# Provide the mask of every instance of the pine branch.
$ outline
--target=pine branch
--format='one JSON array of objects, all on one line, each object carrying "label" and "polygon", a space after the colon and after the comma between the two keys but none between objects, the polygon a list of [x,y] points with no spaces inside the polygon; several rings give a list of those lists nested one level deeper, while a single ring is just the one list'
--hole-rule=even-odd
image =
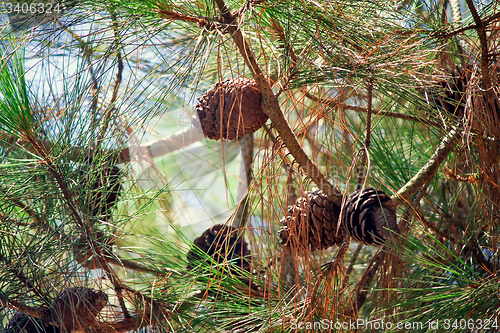
[{"label": "pine branch", "polygon": [[481,19],[472,1],[473,0],[465,0],[472,16],[476,24],[476,31],[477,31],[481,46],[481,73],[485,90],[489,92],[491,88],[491,79],[489,71],[489,67],[488,54],[489,50],[488,46],[488,42],[486,34],[485,24]]},{"label": "pine branch", "polygon": [[100,247],[91,236],[92,232],[91,230],[83,220],[79,212],[78,212],[67,187],[60,173],[58,172],[51,159],[37,142],[32,133],[24,133],[27,141],[31,143],[42,159],[41,163],[48,167],[49,172],[55,179],[66,203],[77,223],[82,229],[90,246],[95,252],[97,258],[102,268],[113,285],[125,316],[130,318],[121,295],[121,292],[125,287],[114,271],[107,262],[102,252]]},{"label": "pine branch", "polygon": [[[468,25],[470,26],[460,28],[448,33],[440,32],[438,32],[434,35],[438,38],[448,39],[456,35],[464,32],[468,30],[477,29],[480,27],[476,24],[472,25]],[[496,20],[500,18],[500,12],[497,13],[492,15],[482,20],[482,26],[486,26],[492,23]]]},{"label": "pine branch", "polygon": [[[198,128],[194,126],[189,127],[176,133],[169,137],[138,146],[132,146],[117,150],[110,150],[103,153],[110,156],[109,159],[114,160],[118,163],[128,163],[140,155],[145,154],[153,158],[163,156],[205,139],[203,132]],[[81,156],[89,154],[89,148],[71,147],[67,149],[71,152],[66,158],[77,162],[81,160]],[[44,140],[36,139],[37,144],[45,149],[45,151],[51,151],[53,147],[52,143]],[[24,143],[23,147],[30,152],[36,154],[37,150],[27,141],[21,138],[19,144]],[[18,138],[13,135],[6,135],[5,141],[0,141],[0,145],[11,145],[11,142],[15,142]]]},{"label": "pine branch", "polygon": [[244,183],[240,182],[238,186],[238,195],[239,203],[234,217],[232,226],[236,229],[240,229],[246,221],[248,217],[248,190],[252,183],[253,179],[252,172],[253,150],[253,134],[248,134],[243,137],[239,139],[241,149],[242,159],[242,169],[240,175],[244,175]]},{"label": "pine branch", "polygon": [[196,23],[200,27],[204,27],[208,30],[214,29],[217,22],[211,22],[204,19],[200,19],[196,17],[187,15],[168,9],[160,8],[156,10],[162,18],[173,21],[180,21],[185,22]]},{"label": "pine branch", "polygon": [[443,139],[434,153],[429,160],[413,178],[409,181],[394,195],[391,198],[395,205],[398,206],[409,203],[408,201],[411,197],[414,194],[430,179],[435,175],[439,167],[451,151],[460,135],[460,128],[454,127],[446,135]]},{"label": "pine branch", "polygon": [[103,141],[107,129],[109,125],[109,121],[113,113],[116,109],[114,105],[117,99],[118,93],[119,88],[121,83],[124,65],[122,56],[120,48],[120,44],[117,18],[116,14],[112,8],[111,10],[111,17],[113,21],[112,23],[114,35],[114,40],[116,53],[117,65],[117,72],[114,85],[112,94],[108,109],[105,115],[104,122],[104,126],[101,133],[98,143],[99,144]]},{"label": "pine branch", "polygon": [[305,171],[308,176],[329,198],[333,202],[340,207],[343,196],[340,191],[330,183],[328,179],[324,176],[315,164],[308,157],[298,142],[288,123],[272,90],[262,71],[250,46],[237,25],[232,24],[237,18],[237,14],[231,14],[223,0],[216,0],[222,19],[222,23],[228,24],[227,29],[252,75],[262,94],[262,106],[263,110],[271,120],[281,139],[296,161]]}]

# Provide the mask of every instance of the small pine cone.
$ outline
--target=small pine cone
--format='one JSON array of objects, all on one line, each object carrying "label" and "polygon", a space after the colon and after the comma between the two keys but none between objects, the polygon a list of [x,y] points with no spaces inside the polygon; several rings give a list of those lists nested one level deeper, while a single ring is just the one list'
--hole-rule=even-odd
[{"label": "small pine cone", "polygon": [[121,175],[119,166],[114,166],[110,169],[106,168],[100,177],[99,175],[93,185],[93,190],[96,194],[94,195],[91,214],[93,216],[105,215],[109,216],[111,210],[116,204],[120,195],[121,187],[120,177]]},{"label": "small pine cone", "polygon": [[17,312],[10,320],[7,325],[5,330],[1,333],[60,333],[60,329],[56,326],[50,325],[44,325],[43,320],[30,316],[23,312]]},{"label": "small pine cone", "polygon": [[345,201],[342,213],[341,224],[355,241],[361,242],[367,245],[374,244],[380,245],[392,239],[395,235],[390,231],[399,232],[396,220],[396,207],[389,196],[382,191],[371,188],[368,188],[361,191],[356,191]]},{"label": "small pine cone", "polygon": [[95,318],[98,312],[102,310],[109,300],[107,296],[103,291],[82,287],[72,287],[64,290],[55,298],[51,308],[51,314],[53,318],[61,323],[61,327],[66,329],[68,332],[73,329],[80,330],[90,326],[96,322]]},{"label": "small pine cone", "polygon": [[231,140],[248,134],[252,134],[263,126],[269,117],[262,111],[261,104],[261,93],[254,81],[247,79],[239,78],[234,80],[229,79],[217,84],[198,99],[198,102],[195,108],[196,114],[193,118],[194,123],[199,122],[205,136],[211,139],[216,140],[222,139]]},{"label": "small pine cone", "polygon": [[[214,259],[218,264],[228,261],[232,261],[232,265],[235,265],[241,269],[248,271],[250,270],[250,264],[247,260],[250,255],[250,250],[248,249],[248,245],[241,234],[238,236],[238,230],[221,224],[217,224],[204,231],[202,235],[198,237],[194,240],[194,244],[205,253]],[[197,249],[193,248],[188,252],[187,257],[188,263],[187,268],[192,269],[200,264],[198,263],[204,260],[204,258]]]},{"label": "small pine cone", "polygon": [[466,99],[465,94],[467,90],[468,81],[470,80],[470,66],[454,66],[451,72],[451,79],[440,81],[439,86],[435,87],[430,91],[430,95],[436,105],[439,106],[450,114],[460,117],[463,117],[465,113],[465,107]]},{"label": "small pine cone", "polygon": [[106,166],[96,177],[91,165],[84,164],[80,172],[80,182],[84,184],[90,181],[93,182],[90,189],[90,195],[82,197],[80,197],[80,204],[85,213],[91,216],[100,217],[104,215],[106,220],[110,220],[112,212],[111,211],[115,206],[119,198],[121,190],[121,172],[119,166]]},{"label": "small pine cone", "polygon": [[342,244],[344,236],[344,229],[337,230],[337,225],[339,213],[340,212],[337,206],[327,198],[323,191],[314,191],[308,192],[302,197],[298,198],[295,204],[288,207],[288,214],[280,221],[282,226],[279,232],[279,236],[284,245],[288,243],[291,247],[298,246],[306,250],[310,245],[310,250],[326,249],[334,245]]}]

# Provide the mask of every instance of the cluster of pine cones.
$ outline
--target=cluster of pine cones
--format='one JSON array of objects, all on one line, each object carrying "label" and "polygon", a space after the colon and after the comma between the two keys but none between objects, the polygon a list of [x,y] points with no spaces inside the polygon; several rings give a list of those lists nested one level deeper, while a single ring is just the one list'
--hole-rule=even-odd
[{"label": "cluster of pine cones", "polygon": [[382,191],[370,188],[359,191],[355,191],[344,203],[342,211],[321,191],[308,192],[302,197],[298,198],[295,204],[288,207],[288,213],[281,221],[282,226],[279,232],[282,244],[293,248],[308,249],[312,251],[342,244],[347,235],[355,241],[370,245],[382,245],[394,237],[394,232],[398,233],[398,226],[396,220],[396,208],[389,196]]},{"label": "cluster of pine cones", "polygon": [[96,316],[104,307],[108,301],[107,295],[103,291],[82,287],[72,287],[64,290],[56,296],[51,307],[40,311],[40,318],[33,317],[23,312],[16,313],[11,319],[2,333],[52,333],[69,332],[73,330],[85,330],[94,324]]},{"label": "cluster of pine cones", "polygon": [[[322,191],[309,192],[297,199],[296,204],[288,207],[288,213],[281,221],[282,226],[279,233],[283,245],[312,251],[342,244],[347,235],[355,241],[370,245],[380,245],[392,240],[399,231],[396,219],[396,207],[389,196],[382,191],[370,188],[355,192],[345,200],[341,211]],[[219,224],[204,231],[202,235],[195,239],[194,246],[187,255],[187,268],[192,269],[201,265],[205,260],[205,254],[212,258],[217,264],[228,263],[228,271],[234,271],[235,266],[240,270],[251,271],[249,260],[250,251],[243,237],[237,229]]]}]

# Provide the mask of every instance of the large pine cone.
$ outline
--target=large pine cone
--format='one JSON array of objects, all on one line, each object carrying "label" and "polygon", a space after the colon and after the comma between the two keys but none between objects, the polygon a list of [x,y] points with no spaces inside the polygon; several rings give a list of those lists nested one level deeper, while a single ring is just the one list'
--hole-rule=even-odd
[{"label": "large pine cone", "polygon": [[72,287],[64,290],[55,298],[51,310],[52,318],[61,323],[61,327],[66,329],[68,331],[75,329],[84,329],[87,327],[91,326],[96,322],[95,318],[98,312],[102,310],[109,300],[107,296],[103,291],[82,287]]},{"label": "large pine cone", "polygon": [[368,188],[361,191],[355,191],[344,203],[341,220],[342,225],[354,240],[368,245],[373,244],[382,244],[392,239],[395,235],[390,231],[399,232],[396,220],[396,207],[389,196],[382,191],[371,188]]},{"label": "large pine cone", "polygon": [[269,117],[262,111],[261,104],[261,93],[254,81],[247,79],[240,78],[235,80],[229,79],[217,84],[198,99],[198,103],[195,108],[198,119],[194,118],[193,122],[199,121],[204,133],[205,137],[216,140],[222,139],[231,140],[248,134],[252,134],[263,126]]},{"label": "large pine cone", "polygon": [[[221,224],[217,224],[204,231],[202,235],[198,237],[194,240],[194,244],[205,253],[212,257],[216,262],[220,264],[227,261],[231,261],[231,265],[235,265],[241,269],[249,271],[250,269],[250,264],[247,260],[250,255],[250,251],[246,242],[243,238],[243,235],[238,235],[239,230]],[[193,248],[188,252],[187,257],[188,263],[187,268],[192,269],[205,260],[203,255],[199,253],[199,250]]]},{"label": "large pine cone", "polygon": [[2,333],[60,333],[60,329],[56,326],[50,325],[45,326],[42,320],[34,317],[32,317],[23,312],[18,312],[11,318],[5,329]]},{"label": "large pine cone", "polygon": [[340,212],[337,206],[327,198],[327,196],[321,191],[308,192],[302,197],[298,198],[295,204],[288,207],[288,213],[281,221],[282,227],[279,232],[282,243],[293,247],[298,246],[304,249],[310,248],[311,251],[328,248],[334,245],[342,244],[344,236],[344,231],[341,227],[337,232],[338,217]]}]

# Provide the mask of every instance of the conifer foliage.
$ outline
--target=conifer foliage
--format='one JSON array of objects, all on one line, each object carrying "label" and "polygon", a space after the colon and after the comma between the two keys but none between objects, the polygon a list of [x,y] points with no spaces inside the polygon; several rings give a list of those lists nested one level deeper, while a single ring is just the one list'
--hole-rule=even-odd
[{"label": "conifer foliage", "polygon": [[294,332],[304,329],[328,331],[370,331],[379,327],[387,332],[409,324],[415,332],[431,331],[429,323],[439,323],[438,331],[498,332],[500,192],[500,75],[497,57],[500,52],[500,6],[498,1],[451,0],[447,1],[357,1],[125,0],[37,1],[11,0],[2,2],[0,57],[0,316],[4,333],[123,332]]}]

